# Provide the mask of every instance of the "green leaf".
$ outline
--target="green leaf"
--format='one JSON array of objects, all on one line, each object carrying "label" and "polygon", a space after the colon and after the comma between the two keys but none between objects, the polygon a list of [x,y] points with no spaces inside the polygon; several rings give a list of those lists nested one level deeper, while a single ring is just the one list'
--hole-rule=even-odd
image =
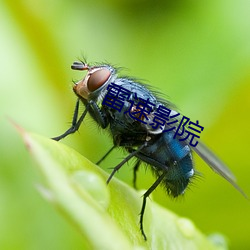
[{"label": "green leaf", "polygon": [[38,164],[37,165],[44,177],[46,187],[39,185],[39,190],[48,201],[54,204],[57,209],[80,231],[84,239],[85,245],[82,249],[109,249],[107,250],[151,249],[226,249],[225,244],[213,244],[207,237],[201,233],[189,219],[182,218],[156,204],[153,200],[148,198],[144,220],[144,227],[148,240],[144,241],[139,228],[139,213],[141,208],[143,192],[139,192],[113,177],[109,185],[106,185],[108,174],[85,158],[74,150],[60,143],[44,137],[23,131],[19,128],[25,143],[30,153]]}]

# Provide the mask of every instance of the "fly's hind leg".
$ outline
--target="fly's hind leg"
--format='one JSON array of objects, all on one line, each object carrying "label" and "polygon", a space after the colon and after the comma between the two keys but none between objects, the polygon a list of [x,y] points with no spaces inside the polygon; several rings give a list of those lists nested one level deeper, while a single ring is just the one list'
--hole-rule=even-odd
[{"label": "fly's hind leg", "polygon": [[136,190],[137,189],[136,184],[137,176],[137,172],[140,166],[141,162],[140,160],[137,160],[135,166],[134,164],[133,173],[133,186]]},{"label": "fly's hind leg", "polygon": [[146,206],[146,200],[148,197],[156,188],[162,181],[164,178],[166,174],[166,172],[163,172],[157,179],[149,189],[144,193],[143,197],[143,201],[141,210],[140,215],[140,229],[142,234],[144,238],[144,240],[147,240],[146,234],[145,234],[143,226],[143,222],[144,214]]}]

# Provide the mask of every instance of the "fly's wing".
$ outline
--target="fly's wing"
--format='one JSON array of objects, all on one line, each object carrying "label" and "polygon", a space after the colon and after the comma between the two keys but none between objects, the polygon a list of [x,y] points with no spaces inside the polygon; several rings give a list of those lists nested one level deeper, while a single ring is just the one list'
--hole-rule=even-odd
[{"label": "fly's wing", "polygon": [[245,194],[241,188],[237,185],[235,176],[233,174],[225,164],[209,149],[203,144],[204,143],[199,142],[196,147],[192,147],[192,150],[196,152],[214,171],[220,175],[230,183],[244,196],[248,199],[247,195]]},{"label": "fly's wing", "polygon": [[[225,179],[235,187],[242,195],[248,199],[247,195],[245,194],[241,188],[237,185],[235,176],[233,174],[230,170],[214,153],[201,142],[199,141],[195,148],[191,146],[189,147],[198,154],[210,167],[214,171]],[[149,132],[150,133],[155,134],[162,133],[162,129],[161,131],[157,130],[153,131],[148,130]],[[169,129],[171,128],[171,125],[169,125],[165,124],[164,129],[168,130]],[[178,126],[179,125],[175,125],[175,127],[172,131],[172,133],[175,133]],[[171,111],[171,116],[172,116],[178,113],[174,110]],[[189,145],[190,141],[189,137],[184,141]],[[180,122],[180,117],[175,118],[178,120],[177,124],[181,123]],[[189,130],[186,128],[185,126],[185,130]],[[176,138],[178,139],[178,135]]]}]

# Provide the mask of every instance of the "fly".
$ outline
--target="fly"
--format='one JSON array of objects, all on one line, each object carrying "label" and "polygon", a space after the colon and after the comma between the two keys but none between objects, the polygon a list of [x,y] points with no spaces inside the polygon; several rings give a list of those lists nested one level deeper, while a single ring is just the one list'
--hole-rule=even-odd
[{"label": "fly", "polygon": [[[219,160],[204,144],[193,141],[194,137],[186,137],[183,139],[182,133],[177,133],[177,126],[179,129],[182,121],[178,117],[179,113],[175,111],[175,106],[166,100],[157,97],[157,94],[150,90],[148,86],[128,77],[119,77],[115,68],[108,64],[98,65],[91,66],[84,62],[74,62],[71,67],[74,70],[80,70],[87,71],[87,75],[73,86],[73,90],[78,98],[76,104],[71,127],[63,134],[52,139],[58,141],[78,130],[88,112],[98,125],[103,129],[108,129],[113,139],[113,146],[98,163],[98,164],[108,156],[114,148],[119,147],[125,148],[128,154],[121,163],[115,166],[107,181],[108,184],[116,172],[127,162],[134,157],[137,159],[134,167],[134,187],[136,180],[136,173],[142,162],[149,166],[157,178],[150,188],[144,193],[140,216],[140,229],[145,240],[146,236],[143,226],[143,218],[146,206],[147,197],[152,193],[159,184],[163,185],[170,196],[175,197],[183,194],[195,173],[192,155],[192,150],[196,152],[213,170],[219,174],[229,182],[239,191],[246,196],[237,184],[234,176],[224,163]],[[80,101],[85,107],[84,111],[79,117],[79,109]],[[198,122],[191,124],[202,131],[203,128]],[[169,118],[173,118],[172,124]],[[189,135],[192,128],[189,128]]]}]

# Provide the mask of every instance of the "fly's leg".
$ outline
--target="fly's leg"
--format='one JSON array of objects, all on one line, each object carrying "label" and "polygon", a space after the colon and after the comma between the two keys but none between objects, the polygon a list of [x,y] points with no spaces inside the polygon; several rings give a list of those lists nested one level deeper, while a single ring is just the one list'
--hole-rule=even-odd
[{"label": "fly's leg", "polygon": [[165,176],[167,172],[165,172],[161,175],[160,175],[150,188],[144,193],[143,197],[143,201],[141,210],[140,215],[140,229],[142,234],[144,238],[144,240],[147,240],[147,238],[143,228],[143,219],[146,205],[146,201],[147,197],[151,194],[162,181]]},{"label": "fly's leg", "polygon": [[136,186],[137,172],[141,163],[141,161],[139,160],[137,160],[135,165],[133,169],[133,186],[136,190],[137,189]]},{"label": "fly's leg", "polygon": [[111,153],[116,146],[114,145],[101,159],[95,164],[98,165]]},{"label": "fly's leg", "polygon": [[108,125],[106,117],[102,112],[96,103],[93,101],[88,102],[88,103],[85,110],[80,117],[78,121],[79,105],[80,101],[78,98],[75,108],[72,123],[71,127],[64,133],[61,135],[57,137],[51,138],[54,140],[58,141],[67,136],[70,134],[75,133],[79,128],[81,124],[87,113],[88,112],[90,112],[93,116],[94,114],[94,119],[100,124],[102,128],[104,128]]},{"label": "fly's leg", "polygon": [[79,104],[79,98],[76,103],[71,127],[64,133],[62,135],[52,138],[54,140],[58,141],[75,132],[78,130],[82,122],[88,111],[88,105],[85,110],[80,117],[78,121],[77,118],[78,120]]},{"label": "fly's leg", "polygon": [[142,145],[136,150],[135,150],[128,155],[125,159],[114,168],[107,181],[107,185],[108,184],[116,172],[127,162],[133,157],[141,150],[147,145],[147,142]]},{"label": "fly's leg", "polygon": [[105,115],[98,106],[97,103],[92,100],[90,100],[88,104],[89,104],[89,109],[90,115],[91,113],[93,117],[96,121],[103,129],[107,127],[108,124],[107,119]]}]

